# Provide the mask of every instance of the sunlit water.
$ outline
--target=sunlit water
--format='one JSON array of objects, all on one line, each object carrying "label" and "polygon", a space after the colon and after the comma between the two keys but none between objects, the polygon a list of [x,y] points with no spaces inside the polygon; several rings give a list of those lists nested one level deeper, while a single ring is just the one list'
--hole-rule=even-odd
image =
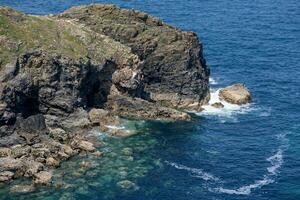
[{"label": "sunlit water", "polygon": [[[247,85],[253,94],[253,103],[242,107],[226,104],[223,109],[216,109],[208,105],[203,113],[194,113],[193,121],[184,123],[141,122],[130,122],[126,124],[127,128],[137,130],[138,135],[125,139],[111,138],[97,132],[92,132],[99,140],[99,149],[105,152],[105,156],[100,158],[90,157],[76,157],[64,163],[61,169],[53,172],[55,185],[65,184],[60,188],[40,188],[34,193],[22,195],[13,194],[8,191],[12,185],[0,187],[0,199],[57,199],[100,200],[104,199],[141,200],[154,200],[158,199],[171,200],[226,200],[295,200],[300,199],[300,105],[299,101],[300,85],[300,4],[298,0],[257,0],[249,1],[239,0],[227,1],[223,0],[155,1],[123,1],[119,0],[105,1],[88,1],[54,0],[50,1],[34,0],[0,0],[0,5],[9,5],[27,13],[36,14],[58,13],[73,5],[95,2],[117,4],[122,7],[139,9],[160,17],[165,21],[180,28],[197,32],[203,42],[205,55],[212,72],[211,84],[212,96],[211,103],[218,101],[218,89],[236,82],[241,82]],[[129,180],[137,184],[129,190],[120,188],[117,183],[123,180]],[[89,170],[80,169],[79,163],[83,160],[89,160],[93,167]]]}]

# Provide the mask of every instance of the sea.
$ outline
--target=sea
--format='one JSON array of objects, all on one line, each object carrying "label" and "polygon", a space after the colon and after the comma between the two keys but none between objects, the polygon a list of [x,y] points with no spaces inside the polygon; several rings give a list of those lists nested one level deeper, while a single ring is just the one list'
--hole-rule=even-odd
[{"label": "sea", "polygon": [[[18,180],[8,185],[0,185],[0,200],[7,200],[188,200],[300,200],[300,0],[143,0],[53,0],[49,1],[39,0],[0,0],[0,6],[9,6],[29,14],[42,15],[59,13],[75,5],[95,3],[115,4],[123,8],[137,9],[159,17],[165,22],[184,30],[196,32],[204,47],[204,54],[211,71],[210,83],[211,95],[211,103],[219,101],[218,94],[220,88],[236,83],[244,83],[252,93],[253,100],[249,105],[240,106],[224,103],[225,107],[220,110],[207,105],[202,113],[191,113],[193,120],[189,122],[136,121],[124,120],[124,128],[135,131],[137,135],[127,138],[113,138],[95,130],[88,133],[94,135],[99,141],[98,149],[105,153],[101,158],[78,156],[62,164],[61,168],[52,172],[54,179],[54,187],[40,187],[31,193],[13,193],[9,190],[14,185],[28,182],[29,180]],[[92,168],[87,170],[80,168],[80,163],[87,160],[92,163]]]}]

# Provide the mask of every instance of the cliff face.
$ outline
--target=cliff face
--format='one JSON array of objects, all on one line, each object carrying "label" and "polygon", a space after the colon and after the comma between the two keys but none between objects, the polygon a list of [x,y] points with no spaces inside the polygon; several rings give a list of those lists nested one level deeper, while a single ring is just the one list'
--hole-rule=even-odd
[{"label": "cliff face", "polygon": [[137,11],[120,9],[114,6],[84,6],[80,7],[75,7],[57,16],[60,19],[67,19],[75,21],[96,32],[107,36],[121,43],[126,46],[130,47],[132,53],[138,56],[142,63],[140,68],[144,76],[145,91],[149,94],[150,99],[160,102],[164,105],[173,107],[197,109],[198,103],[202,104],[207,101],[208,91],[208,81],[209,71],[204,60],[202,50],[202,46],[199,42],[197,35],[191,32],[184,32],[165,24],[157,18],[148,15]]},{"label": "cliff face", "polygon": [[[208,101],[209,95],[208,81],[209,71],[202,54],[202,47],[196,35],[191,32],[184,32],[173,27],[165,24],[159,19],[138,11],[121,9],[112,5],[91,5],[74,7],[61,14],[48,16],[38,16],[26,15],[6,7],[0,8],[0,64],[1,68],[0,79],[0,122],[2,135],[14,132],[14,125],[20,118],[24,118],[41,113],[46,116],[67,117],[81,109],[97,108],[112,109],[114,114],[126,117],[134,116],[151,119],[156,118],[169,119],[189,119],[188,115],[172,109],[181,109],[198,110],[200,106]],[[131,102],[122,104],[115,102]],[[138,108],[135,108],[135,101]],[[144,107],[145,111],[140,110]]]}]

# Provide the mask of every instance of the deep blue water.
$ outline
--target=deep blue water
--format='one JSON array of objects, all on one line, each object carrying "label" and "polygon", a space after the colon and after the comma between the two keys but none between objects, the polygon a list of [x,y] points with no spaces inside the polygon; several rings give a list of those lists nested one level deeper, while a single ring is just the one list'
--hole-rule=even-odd
[{"label": "deep blue water", "polygon": [[[238,0],[188,0],[184,1],[172,0],[148,0],[126,0],[96,1],[80,0],[76,1],[66,0],[0,0],[0,5],[8,5],[27,13],[38,14],[58,13],[74,5],[96,2],[103,3],[113,3],[125,8],[132,8],[145,11],[161,18],[166,22],[185,30],[189,30],[197,32],[204,46],[205,57],[211,68],[213,81],[210,88],[215,89],[237,82],[245,83],[253,94],[253,103],[248,107],[235,110],[229,109],[216,112],[212,111],[201,114],[195,117],[192,123],[173,123],[147,122],[143,125],[144,131],[139,135],[128,139],[114,141],[119,144],[130,146],[136,153],[133,158],[140,164],[139,169],[148,166],[144,175],[134,180],[139,187],[134,191],[120,192],[115,186],[114,177],[109,179],[105,174],[99,175],[98,180],[110,179],[102,185],[95,187],[90,186],[85,188],[88,193],[79,193],[75,190],[70,190],[70,194],[73,198],[82,200],[90,199],[154,200],[158,199],[171,200],[238,200],[242,199],[257,200],[296,200],[300,199],[300,46],[300,0],[254,0],[250,1]],[[53,191],[41,193],[35,199],[57,199],[64,191]],[[154,141],[144,146],[148,147],[144,152],[142,148],[137,149],[143,140]],[[0,199],[10,199],[9,194],[2,193]],[[21,197],[26,199],[26,194]]]}]

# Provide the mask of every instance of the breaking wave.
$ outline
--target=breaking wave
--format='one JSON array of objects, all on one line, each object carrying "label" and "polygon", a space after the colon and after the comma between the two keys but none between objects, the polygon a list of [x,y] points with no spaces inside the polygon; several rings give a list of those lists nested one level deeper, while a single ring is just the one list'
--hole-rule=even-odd
[{"label": "breaking wave", "polygon": [[[199,116],[203,116],[211,115],[218,116],[222,119],[225,117],[233,117],[234,114],[242,114],[247,113],[252,110],[254,109],[250,107],[251,104],[242,105],[238,105],[227,103],[229,102],[224,101],[219,98],[219,93],[220,89],[216,89],[218,90],[211,90],[211,97],[209,102],[208,105],[206,105],[202,106],[204,110],[198,113],[195,114]],[[211,105],[218,102],[220,102],[225,106],[222,108],[216,108]]]}]

